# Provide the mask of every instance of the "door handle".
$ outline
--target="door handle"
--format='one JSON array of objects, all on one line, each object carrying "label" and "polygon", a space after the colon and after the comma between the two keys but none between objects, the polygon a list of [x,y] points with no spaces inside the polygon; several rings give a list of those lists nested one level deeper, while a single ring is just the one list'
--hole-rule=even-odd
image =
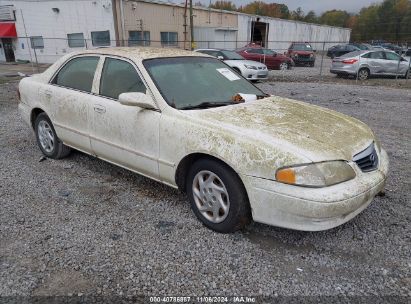
[{"label": "door handle", "polygon": [[94,105],[94,111],[101,114],[106,112],[106,108],[104,106],[98,105]]}]

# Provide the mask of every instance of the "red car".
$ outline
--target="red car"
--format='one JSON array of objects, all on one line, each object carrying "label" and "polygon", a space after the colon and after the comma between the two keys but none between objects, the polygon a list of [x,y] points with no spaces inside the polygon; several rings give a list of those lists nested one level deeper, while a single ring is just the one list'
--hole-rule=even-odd
[{"label": "red car", "polygon": [[309,43],[303,42],[293,42],[290,46],[286,54],[288,56],[293,59],[294,63],[298,65],[308,65],[312,67],[315,65],[315,51]]},{"label": "red car", "polygon": [[264,63],[269,70],[283,70],[292,69],[290,68],[295,65],[292,59],[282,54],[277,53],[274,51],[269,49],[258,47],[245,47],[235,51],[246,59]]}]

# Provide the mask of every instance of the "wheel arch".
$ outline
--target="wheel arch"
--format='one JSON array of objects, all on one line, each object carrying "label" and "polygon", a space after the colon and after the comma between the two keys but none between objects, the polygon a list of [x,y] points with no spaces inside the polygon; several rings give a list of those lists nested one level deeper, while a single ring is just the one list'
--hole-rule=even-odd
[{"label": "wheel arch", "polygon": [[35,122],[37,117],[38,117],[39,114],[44,113],[46,112],[42,109],[38,107],[36,107],[32,109],[30,116],[30,122],[33,129],[34,131],[35,126]]},{"label": "wheel arch", "polygon": [[191,166],[197,161],[201,159],[206,159],[213,160],[220,163],[228,168],[234,172],[242,183],[248,197],[247,191],[243,181],[240,176],[233,168],[230,164],[220,158],[205,153],[198,152],[192,153],[187,155],[181,159],[177,166],[175,174],[175,181],[178,187],[182,192],[186,192],[185,185],[186,179]]}]

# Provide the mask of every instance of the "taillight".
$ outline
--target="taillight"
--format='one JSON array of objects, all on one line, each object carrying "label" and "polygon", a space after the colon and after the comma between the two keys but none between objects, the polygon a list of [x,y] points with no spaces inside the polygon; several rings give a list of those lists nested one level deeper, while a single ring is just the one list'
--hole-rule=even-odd
[{"label": "taillight", "polygon": [[343,60],[342,62],[346,64],[353,64],[357,62],[359,60],[355,59],[351,59],[347,60]]}]

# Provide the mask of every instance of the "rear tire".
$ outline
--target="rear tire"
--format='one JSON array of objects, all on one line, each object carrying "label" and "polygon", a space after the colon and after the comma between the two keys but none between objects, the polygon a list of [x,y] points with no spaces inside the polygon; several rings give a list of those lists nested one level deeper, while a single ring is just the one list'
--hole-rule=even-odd
[{"label": "rear tire", "polygon": [[361,80],[366,80],[368,79],[370,75],[370,71],[366,68],[361,68],[358,72],[358,79]]},{"label": "rear tire", "polygon": [[284,62],[280,64],[279,68],[281,71],[285,71],[289,69],[289,64],[286,62]]},{"label": "rear tire", "polygon": [[192,210],[200,221],[207,227],[217,232],[224,233],[228,233],[236,231],[247,225],[251,220],[251,211],[246,191],[242,182],[235,172],[224,164],[214,160],[202,159],[194,163],[190,169],[188,175],[186,182],[186,187]]},{"label": "rear tire", "polygon": [[47,157],[53,159],[60,159],[65,157],[71,152],[71,148],[63,144],[61,140],[58,138],[53,125],[51,121],[47,115],[43,112],[38,115],[35,121],[35,131],[37,143],[42,153]]}]

